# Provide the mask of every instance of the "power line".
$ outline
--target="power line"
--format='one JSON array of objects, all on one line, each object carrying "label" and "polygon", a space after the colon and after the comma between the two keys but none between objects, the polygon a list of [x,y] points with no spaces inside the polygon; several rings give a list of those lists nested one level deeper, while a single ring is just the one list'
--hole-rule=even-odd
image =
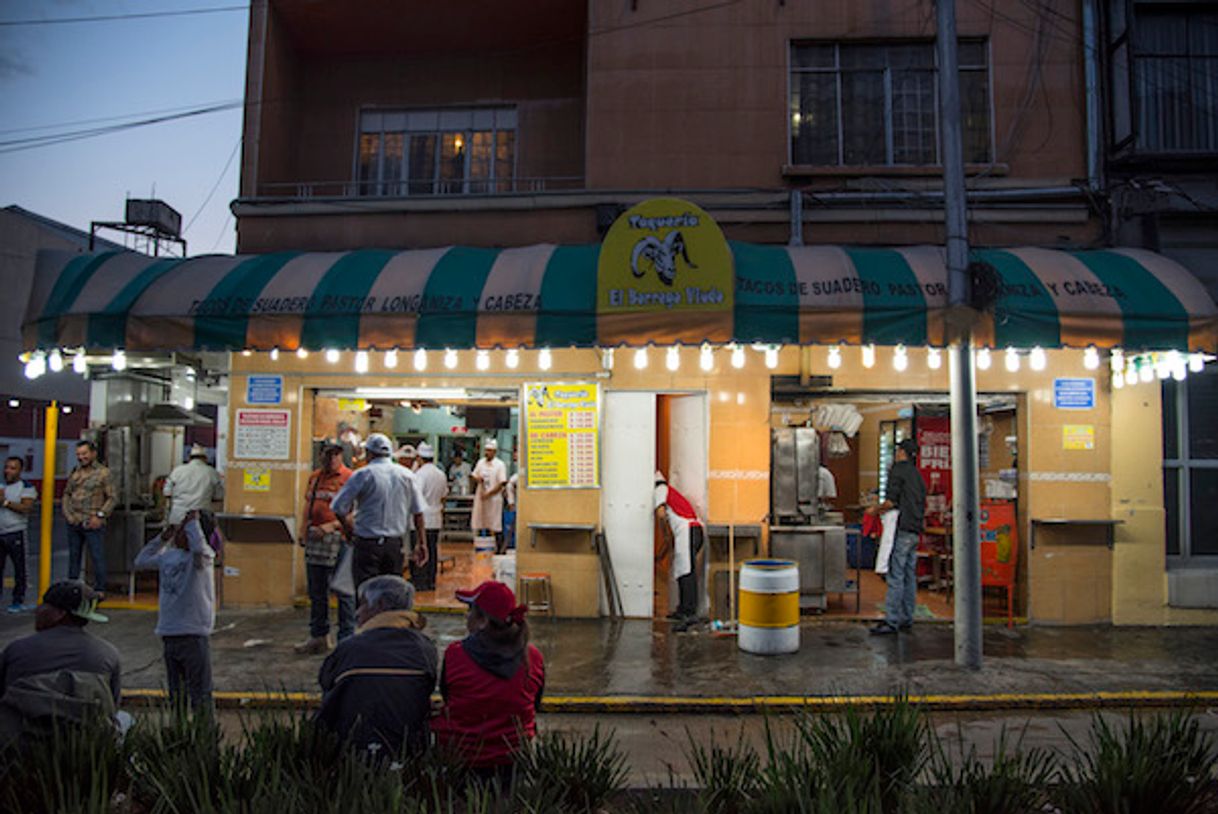
[{"label": "power line", "polygon": [[111,134],[137,128],[235,109],[242,106],[242,102],[237,101],[206,106],[178,113],[148,118],[136,121],[63,133],[0,141],[0,154],[5,154]]},{"label": "power line", "polygon": [[185,227],[182,231],[183,236],[189,232],[190,228],[201,214],[214,195],[224,178],[225,178],[242,142],[241,136],[238,136],[233,148],[221,172],[204,200],[200,205],[198,209],[192,216]]},{"label": "power line", "polygon": [[50,130],[59,128],[116,121],[163,114],[182,112],[215,105],[241,103],[242,99],[231,99],[217,101],[123,114],[63,122],[52,124],[34,125],[15,128],[0,129],[0,135],[4,135],[42,130]]},{"label": "power line", "polygon": [[231,6],[164,11],[63,18],[32,19],[0,21],[0,27],[30,26],[105,22],[138,19],[190,16],[248,10],[248,4],[238,6]]}]

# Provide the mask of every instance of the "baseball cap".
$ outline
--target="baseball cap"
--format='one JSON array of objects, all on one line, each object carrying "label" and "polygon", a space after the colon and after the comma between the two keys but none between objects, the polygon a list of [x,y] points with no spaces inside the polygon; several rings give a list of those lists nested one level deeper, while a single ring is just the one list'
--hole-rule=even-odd
[{"label": "baseball cap", "polygon": [[912,438],[905,438],[896,444],[910,457],[915,458],[918,452],[918,445],[916,440]]},{"label": "baseball cap", "polygon": [[50,586],[41,598],[43,603],[62,610],[82,619],[99,622],[108,622],[108,617],[95,611],[99,600],[96,592],[83,583],[74,581],[61,581]]},{"label": "baseball cap", "polygon": [[475,588],[456,591],[456,598],[462,602],[477,606],[483,613],[501,623],[516,622],[522,621],[527,611],[527,606],[517,605],[513,591],[505,583],[489,580],[482,583]]},{"label": "baseball cap", "polygon": [[365,449],[369,454],[381,456],[387,456],[391,454],[393,450],[392,445],[388,437],[380,433],[373,433],[367,439],[365,443]]},{"label": "baseball cap", "polygon": [[417,453],[418,457],[426,459],[434,459],[434,449],[426,442],[421,442],[417,448]]}]

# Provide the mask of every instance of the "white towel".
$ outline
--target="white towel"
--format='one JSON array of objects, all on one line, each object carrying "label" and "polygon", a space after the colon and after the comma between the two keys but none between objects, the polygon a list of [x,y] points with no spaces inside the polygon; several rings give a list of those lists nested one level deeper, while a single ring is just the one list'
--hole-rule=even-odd
[{"label": "white towel", "polygon": [[883,529],[877,554],[874,572],[882,575],[887,573],[889,560],[893,546],[897,529],[897,522],[899,513],[897,509],[890,509],[882,515],[881,520],[883,525]]}]

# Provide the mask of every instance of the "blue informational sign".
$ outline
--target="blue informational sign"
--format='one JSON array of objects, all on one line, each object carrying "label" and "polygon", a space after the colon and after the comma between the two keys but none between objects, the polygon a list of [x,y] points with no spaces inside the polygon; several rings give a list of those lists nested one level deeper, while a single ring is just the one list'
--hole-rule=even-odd
[{"label": "blue informational sign", "polygon": [[247,378],[247,390],[245,404],[280,404],[282,400],[283,388],[283,377],[275,375],[252,375]]},{"label": "blue informational sign", "polygon": [[1054,407],[1060,409],[1087,410],[1095,408],[1095,378],[1054,378],[1053,401]]}]

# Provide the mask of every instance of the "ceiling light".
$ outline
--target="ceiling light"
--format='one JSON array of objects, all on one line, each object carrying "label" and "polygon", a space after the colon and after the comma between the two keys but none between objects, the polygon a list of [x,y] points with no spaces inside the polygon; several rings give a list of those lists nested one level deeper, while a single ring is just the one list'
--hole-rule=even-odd
[{"label": "ceiling light", "polygon": [[713,350],[709,344],[703,344],[700,351],[699,362],[700,369],[705,372],[709,372],[713,370],[714,364]]},{"label": "ceiling light", "polygon": [[676,346],[670,346],[666,352],[665,365],[668,371],[674,372],[678,370],[680,365],[680,359],[679,348]]},{"label": "ceiling light", "polygon": [[448,369],[454,369],[458,363],[458,356],[457,351],[450,349],[446,349],[444,353],[443,362],[444,366]]},{"label": "ceiling light", "polygon": [[338,362],[340,358],[340,352],[335,349],[327,349],[325,352],[325,358],[327,362],[333,364]]},{"label": "ceiling light", "polygon": [[485,371],[489,369],[490,361],[489,352],[486,350],[478,350],[476,354],[476,368],[480,371]]},{"label": "ceiling light", "polygon": [[1188,362],[1188,368],[1191,373],[1200,373],[1204,370],[1205,362],[1204,356],[1200,353],[1193,353],[1189,355]]},{"label": "ceiling light", "polygon": [[270,361],[278,361],[279,357],[279,351],[278,347],[273,347],[269,354]]},{"label": "ceiling light", "polygon": [[648,356],[646,348],[639,348],[635,350],[633,358],[633,364],[636,369],[641,370],[647,368],[648,364]]},{"label": "ceiling light", "polygon": [[367,373],[369,369],[369,359],[368,352],[364,350],[360,350],[355,353],[354,368],[357,373]]},{"label": "ceiling light", "polygon": [[299,347],[296,352],[296,356],[300,359],[307,359],[309,355],[309,351],[303,347]]},{"label": "ceiling light", "polygon": [[601,350],[601,360],[602,368],[606,370],[613,370],[615,360],[613,348],[605,348]]},{"label": "ceiling light", "polygon": [[1114,390],[1121,389],[1124,387],[1125,382],[1123,373],[1119,372],[1112,372],[1112,387]]},{"label": "ceiling light", "polygon": [[517,349],[509,349],[505,355],[505,364],[508,369],[516,369],[519,364],[519,353]]},{"label": "ceiling light", "polygon": [[24,374],[27,379],[34,380],[44,374],[45,370],[45,358],[40,352],[30,357],[24,366]]},{"label": "ceiling light", "polygon": [[927,348],[927,364],[929,369],[938,370],[942,368],[942,357],[941,352],[938,348],[932,347]]},{"label": "ceiling light", "polygon": [[764,352],[764,356],[765,364],[768,369],[774,369],[778,366],[779,356],[779,346],[775,345],[771,345],[766,348]]},{"label": "ceiling light", "polygon": [[384,358],[383,364],[386,369],[395,369],[398,364],[398,350],[395,348],[386,351]]},{"label": "ceiling light", "polygon": [[984,371],[990,369],[992,362],[992,357],[990,349],[983,347],[976,352],[975,359],[976,368]]},{"label": "ceiling light", "polygon": [[244,357],[249,357],[253,354],[251,350],[247,348],[242,350],[241,355]]},{"label": "ceiling light", "polygon": [[1099,352],[1095,346],[1089,346],[1084,353],[1084,367],[1089,370],[1094,370],[1098,369],[1100,362]]},{"label": "ceiling light", "polygon": [[87,372],[87,358],[84,351],[82,350],[73,357],[72,365],[74,373],[83,374]]},{"label": "ceiling light", "polygon": [[120,349],[117,349],[112,356],[111,361],[112,369],[120,372],[125,370],[127,366],[127,360],[124,351]]},{"label": "ceiling light", "polygon": [[1113,348],[1110,352],[1110,367],[1113,372],[1119,372],[1123,371],[1125,367],[1125,363],[1123,351],[1119,348]]},{"label": "ceiling light", "polygon": [[745,362],[745,352],[743,347],[739,345],[733,345],[731,352],[731,364],[734,369],[743,369]]},{"label": "ceiling light", "polygon": [[841,350],[839,346],[834,346],[829,349],[827,360],[828,368],[835,370],[840,369],[842,362]]},{"label": "ceiling light", "polygon": [[542,370],[549,370],[552,365],[552,360],[551,351],[547,348],[542,348],[539,353],[538,358],[538,367]]},{"label": "ceiling light", "polygon": [[861,350],[861,359],[863,367],[869,369],[873,367],[875,363],[875,348],[874,344],[865,344]]},{"label": "ceiling light", "polygon": [[1155,360],[1154,369],[1157,379],[1164,380],[1170,377],[1172,372],[1172,367],[1165,354],[1157,354]]},{"label": "ceiling light", "polygon": [[184,409],[189,410],[193,410],[195,403],[193,397],[189,396],[183,397],[183,405]]},{"label": "ceiling light", "polygon": [[1138,367],[1138,378],[1143,383],[1149,383],[1153,381],[1155,377],[1155,371],[1148,357],[1144,360],[1140,360]]},{"label": "ceiling light", "polygon": [[64,366],[63,358],[60,349],[53,349],[48,358],[49,367],[51,372],[57,373],[62,371]]},{"label": "ceiling light", "polygon": [[65,414],[69,415],[72,413],[73,409],[71,405],[66,405],[66,404],[62,406],[61,411]]},{"label": "ceiling light", "polygon": [[418,348],[413,355],[413,365],[415,370],[421,372],[425,370],[427,366],[427,356],[426,351],[422,348]]},{"label": "ceiling light", "polygon": [[894,369],[899,372],[904,372],[908,367],[908,358],[906,349],[904,345],[897,345],[894,350],[893,363]]},{"label": "ceiling light", "polygon": [[1005,366],[1008,372],[1017,372],[1020,368],[1020,359],[1018,351],[1013,347],[1007,347],[1005,354]]},{"label": "ceiling light", "polygon": [[8,402],[8,406],[13,409],[17,409],[20,405],[20,401],[15,398],[11,398]]},{"label": "ceiling light", "polygon": [[1029,364],[1031,369],[1035,371],[1042,371],[1046,368],[1047,360],[1046,354],[1043,348],[1036,346],[1031,351],[1029,357]]},{"label": "ceiling light", "polygon": [[1125,384],[1132,386],[1137,384],[1138,380],[1138,371],[1135,363],[1131,358],[1127,363],[1124,375]]}]

